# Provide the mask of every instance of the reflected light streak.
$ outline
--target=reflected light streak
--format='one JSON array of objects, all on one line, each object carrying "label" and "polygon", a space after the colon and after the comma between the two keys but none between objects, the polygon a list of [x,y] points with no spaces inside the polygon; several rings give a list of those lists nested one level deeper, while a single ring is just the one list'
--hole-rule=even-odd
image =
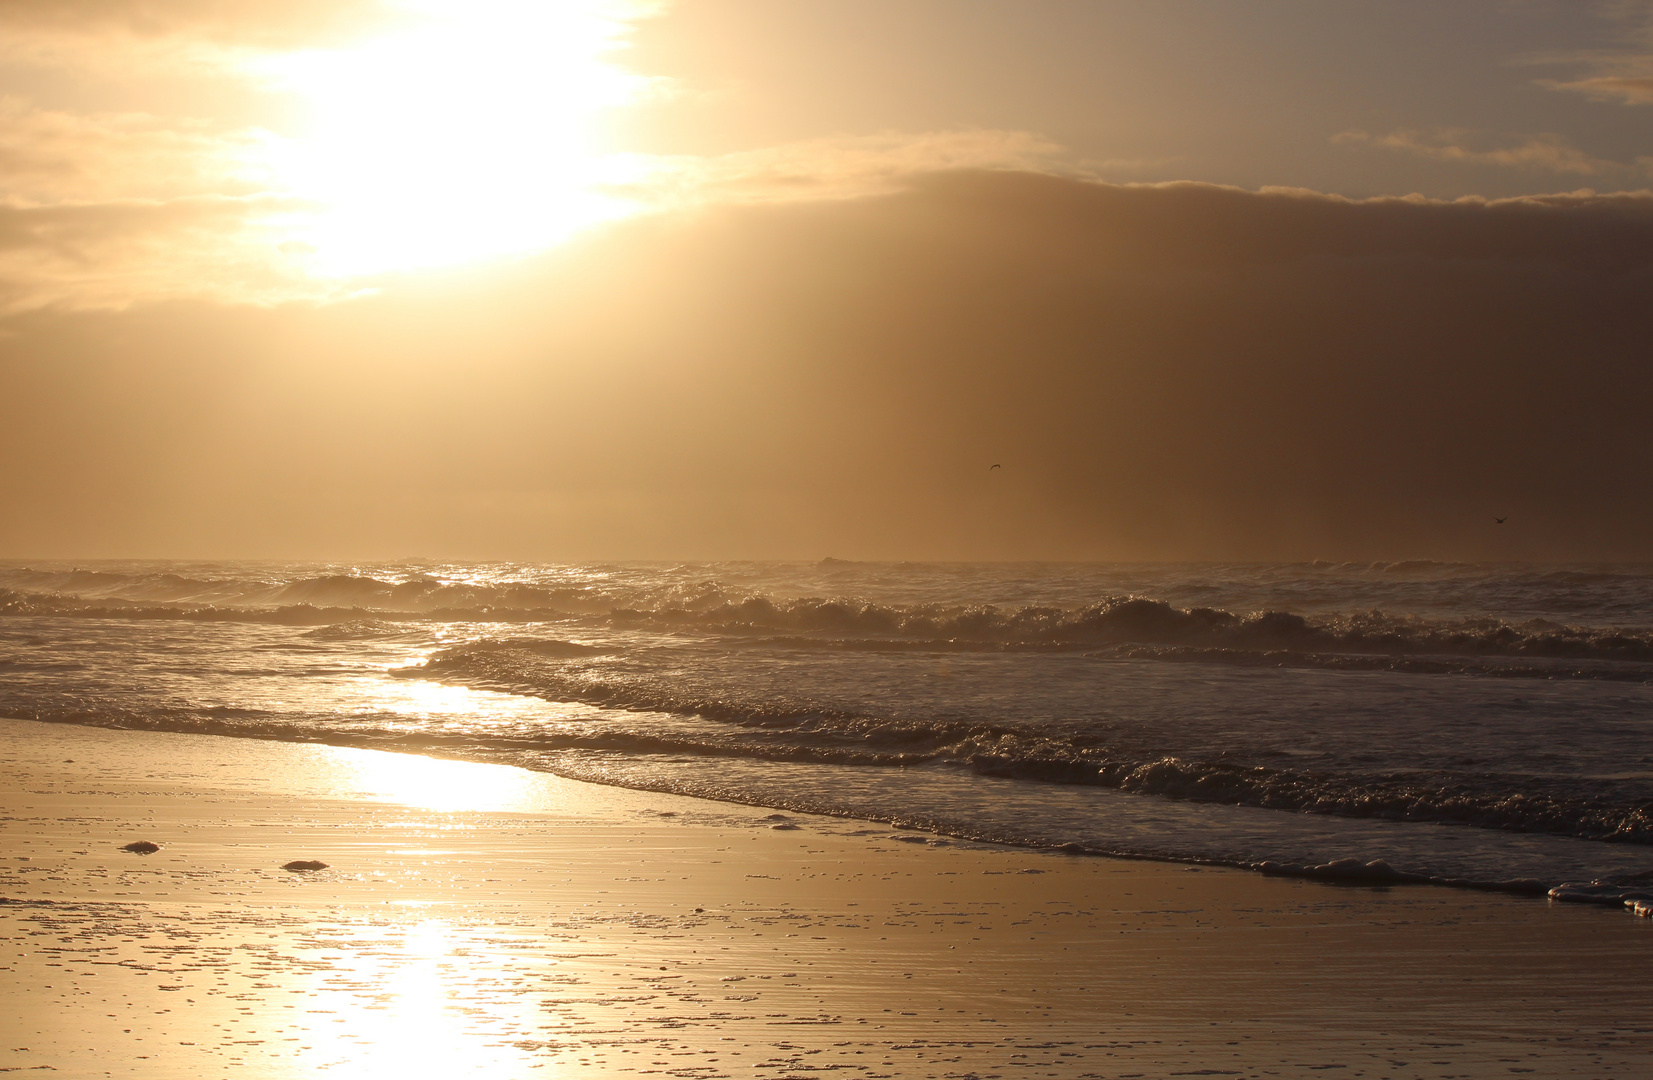
[{"label": "reflected light streak", "polygon": [[524,770],[503,766],[429,758],[415,755],[378,752],[358,752],[349,755],[350,779],[364,794],[396,803],[439,812],[527,810],[533,808],[534,778]]},{"label": "reflected light streak", "polygon": [[544,248],[587,226],[634,211],[637,206],[600,190],[603,185],[627,182],[635,173],[627,158],[600,153],[601,113],[634,99],[650,82],[608,62],[629,23],[649,10],[638,0],[403,0],[395,6],[409,17],[395,28],[351,48],[290,54],[265,61],[266,76],[312,102],[316,118],[310,135],[285,147],[278,165],[294,192],[315,202],[315,216],[288,222],[293,238],[283,249],[301,253],[311,272],[340,277],[444,265]]},{"label": "reflected light streak", "polygon": [[497,722],[522,721],[542,711],[543,703],[535,699],[494,691],[481,690],[424,680],[391,678],[363,680],[359,693],[371,709],[432,720],[445,716],[462,717],[471,724],[484,717]]},{"label": "reflected light streak", "polygon": [[[413,753],[333,747],[337,772],[328,785],[339,791],[349,790],[360,796],[440,812],[532,812],[565,805],[548,777],[512,766],[427,757]],[[534,697],[381,675],[360,678],[344,684],[348,697],[376,728],[420,732],[473,732],[480,728],[500,730],[547,730],[565,717],[555,706]],[[406,718],[386,723],[385,716]]]},{"label": "reflected light streak", "polygon": [[[397,953],[348,953],[336,962],[345,969],[338,976],[361,987],[374,1006],[351,1010],[344,1030],[328,1044],[316,1046],[312,1058],[330,1060],[325,1075],[377,1080],[386,1076],[404,1080],[441,1080],[462,1076],[512,1077],[522,1075],[522,1056],[476,1029],[466,1016],[469,997],[476,989],[468,985],[469,968],[464,943],[455,941],[451,928],[442,920],[426,920],[409,927]],[[536,1070],[531,1076],[557,1075],[558,1070]]]}]

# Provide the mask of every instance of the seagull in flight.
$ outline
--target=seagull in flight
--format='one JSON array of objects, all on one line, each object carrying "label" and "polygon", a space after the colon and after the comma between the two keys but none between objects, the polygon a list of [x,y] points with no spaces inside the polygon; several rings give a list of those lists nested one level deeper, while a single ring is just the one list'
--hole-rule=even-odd
[{"label": "seagull in flight", "polygon": [[1507,520],[1507,516],[1505,517],[1495,517],[1495,523],[1500,525],[1505,523]]},{"label": "seagull in flight", "polygon": [[990,467],[989,471],[996,469],[1000,469],[1003,467],[999,464],[994,464]]}]

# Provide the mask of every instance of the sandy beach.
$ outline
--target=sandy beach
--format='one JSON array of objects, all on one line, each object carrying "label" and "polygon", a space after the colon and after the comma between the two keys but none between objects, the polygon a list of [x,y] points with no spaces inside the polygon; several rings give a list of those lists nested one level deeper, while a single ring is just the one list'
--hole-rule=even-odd
[{"label": "sandy beach", "polygon": [[[876,825],[590,785],[505,767],[334,747],[0,721],[4,858],[0,865],[0,1069],[69,1077],[512,1076],[579,1075],[945,1077],[1347,1076],[1351,1077],[1640,1076],[1653,1055],[1645,991],[1653,924],[1615,910],[1428,887],[1358,888],[1183,865],[1077,857],[954,841]],[[327,863],[325,870],[282,870],[303,859]],[[140,840],[161,846],[148,856],[122,849]]]}]

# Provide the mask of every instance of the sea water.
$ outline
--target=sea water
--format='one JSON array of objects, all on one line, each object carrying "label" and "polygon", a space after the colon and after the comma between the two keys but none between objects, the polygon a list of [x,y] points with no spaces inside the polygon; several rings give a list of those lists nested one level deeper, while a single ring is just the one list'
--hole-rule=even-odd
[{"label": "sea water", "polygon": [[0,566],[0,715],[79,724],[333,743],[504,762],[594,781],[906,825],[915,843],[952,836],[1086,852],[1195,861],[1370,880],[1428,880],[1535,892],[1566,881],[1653,879],[1653,567],[1444,564],[1134,565],[860,563],[828,559],[818,563],[516,564],[29,563]]}]

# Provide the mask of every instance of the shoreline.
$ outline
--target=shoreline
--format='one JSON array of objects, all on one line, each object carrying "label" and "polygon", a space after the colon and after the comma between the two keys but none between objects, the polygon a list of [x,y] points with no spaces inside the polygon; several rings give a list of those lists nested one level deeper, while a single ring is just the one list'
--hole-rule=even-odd
[{"label": "shoreline", "polygon": [[[558,1068],[694,1076],[806,1076],[830,1067],[857,1076],[1159,1075],[1204,1069],[1239,1075],[1305,1076],[1334,1067],[1351,1076],[1633,1075],[1653,1050],[1640,984],[1653,953],[1653,924],[1618,911],[1458,890],[1374,887],[1142,859],[1086,858],[915,834],[856,819],[812,816],[584,782],[515,768],[324,745],[0,720],[4,856],[0,861],[0,1006],[10,1025],[0,1069],[54,1068],[59,1076],[373,1075],[393,1067],[419,1075],[537,1076]],[[281,864],[310,858],[330,864],[322,871],[284,871]],[[140,839],[161,845],[151,856],[119,850]]]},{"label": "shoreline", "polygon": [[[512,769],[598,787],[889,827],[893,830],[923,832],[952,841],[1043,853],[1229,870],[1326,883],[1377,886],[1423,886],[1598,905],[1645,915],[1653,911],[1653,870],[1591,878],[1587,875],[1507,878],[1452,877],[1398,869],[1382,858],[1340,858],[1322,863],[1294,863],[1265,858],[1258,861],[1091,846],[1079,842],[977,834],[935,819],[903,817],[878,810],[850,811],[794,798],[764,799],[692,782],[674,787],[633,777],[623,781],[600,771],[528,765],[418,746],[386,748],[382,739],[323,733],[296,738],[254,732],[236,733],[152,727],[131,727],[7,715],[0,711],[0,724],[11,722],[51,724],[111,731],[239,739],[279,744],[371,752]],[[1173,806],[1319,818],[1355,826],[1368,822],[1382,824],[1394,819],[1296,812],[1216,801],[1171,799]],[[1526,835],[1542,839],[1582,840],[1559,834],[1492,829],[1476,830],[1518,845]],[[1141,796],[1103,787],[1096,792],[1116,801],[1113,808],[1136,805]],[[1422,822],[1423,826],[1470,829],[1462,824]],[[1641,853],[1646,846],[1631,844],[1628,849]]]}]

